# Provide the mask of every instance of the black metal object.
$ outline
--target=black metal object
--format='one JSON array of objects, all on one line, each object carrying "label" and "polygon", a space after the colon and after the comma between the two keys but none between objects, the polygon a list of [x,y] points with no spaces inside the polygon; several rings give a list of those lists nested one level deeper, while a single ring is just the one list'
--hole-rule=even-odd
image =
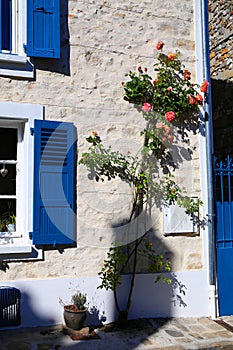
[{"label": "black metal object", "polygon": [[20,304],[21,294],[19,290],[13,287],[3,286],[5,287],[0,287],[0,325],[1,327],[14,326],[20,325],[21,318],[20,317]]}]

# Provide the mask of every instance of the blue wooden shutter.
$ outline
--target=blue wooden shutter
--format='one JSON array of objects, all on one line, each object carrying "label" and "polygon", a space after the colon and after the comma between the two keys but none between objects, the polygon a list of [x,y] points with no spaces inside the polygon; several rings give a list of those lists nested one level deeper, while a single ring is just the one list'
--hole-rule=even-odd
[{"label": "blue wooden shutter", "polygon": [[60,0],[27,0],[27,37],[26,52],[29,57],[35,57],[60,58]]},{"label": "blue wooden shutter", "polygon": [[67,245],[74,244],[75,236],[75,222],[76,224],[74,185],[75,185],[74,142],[74,127],[72,123],[63,123],[48,121],[35,120],[34,129],[34,199],[33,226],[32,239],[34,245]]}]

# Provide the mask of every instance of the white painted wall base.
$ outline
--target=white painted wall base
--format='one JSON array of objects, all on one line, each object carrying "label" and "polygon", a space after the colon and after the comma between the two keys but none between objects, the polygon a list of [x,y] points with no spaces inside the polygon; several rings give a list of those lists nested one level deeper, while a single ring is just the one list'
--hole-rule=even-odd
[{"label": "white painted wall base", "polygon": [[[22,292],[21,309],[21,327],[43,326],[63,323],[63,311],[58,299],[60,298],[65,302],[69,302],[72,292],[76,287],[85,293],[87,293],[89,305],[89,314],[87,320],[87,324],[92,324],[108,323],[113,321],[117,318],[112,292],[98,289],[99,281],[97,277],[87,277],[83,278],[63,278],[39,280],[27,280],[9,281],[1,284],[1,286],[10,286],[18,288]],[[172,284],[160,283],[154,283],[156,276],[151,274],[141,274],[137,276],[134,294],[129,318],[156,317],[201,317],[210,315],[209,298],[206,271],[190,271],[176,273],[172,275]],[[121,286],[121,303],[125,300],[123,288]],[[126,284],[128,279],[126,275],[123,282]]]}]

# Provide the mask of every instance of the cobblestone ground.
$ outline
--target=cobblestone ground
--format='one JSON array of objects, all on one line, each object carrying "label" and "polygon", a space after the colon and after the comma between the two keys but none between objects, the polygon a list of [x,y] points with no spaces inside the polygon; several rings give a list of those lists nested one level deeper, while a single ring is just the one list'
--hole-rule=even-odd
[{"label": "cobblestone ground", "polygon": [[111,324],[98,328],[86,327],[79,331],[73,331],[61,325],[54,327],[35,328],[4,330],[0,330],[0,350],[61,350],[65,349],[76,350],[133,350],[149,350],[166,349],[170,350],[201,349],[233,349],[233,317],[223,317],[215,321],[208,318],[178,318],[166,319],[158,318],[142,319],[130,321],[123,327],[119,328],[116,324]]}]

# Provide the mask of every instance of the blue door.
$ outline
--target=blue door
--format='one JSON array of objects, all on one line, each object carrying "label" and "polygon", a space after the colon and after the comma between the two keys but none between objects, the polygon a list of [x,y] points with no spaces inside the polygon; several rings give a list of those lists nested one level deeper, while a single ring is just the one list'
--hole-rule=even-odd
[{"label": "blue door", "polygon": [[219,310],[220,316],[227,315],[233,315],[233,163],[231,158],[227,157],[224,161],[220,160],[214,159],[214,172],[215,194],[216,231],[216,248],[217,270],[217,280],[218,290]]}]

